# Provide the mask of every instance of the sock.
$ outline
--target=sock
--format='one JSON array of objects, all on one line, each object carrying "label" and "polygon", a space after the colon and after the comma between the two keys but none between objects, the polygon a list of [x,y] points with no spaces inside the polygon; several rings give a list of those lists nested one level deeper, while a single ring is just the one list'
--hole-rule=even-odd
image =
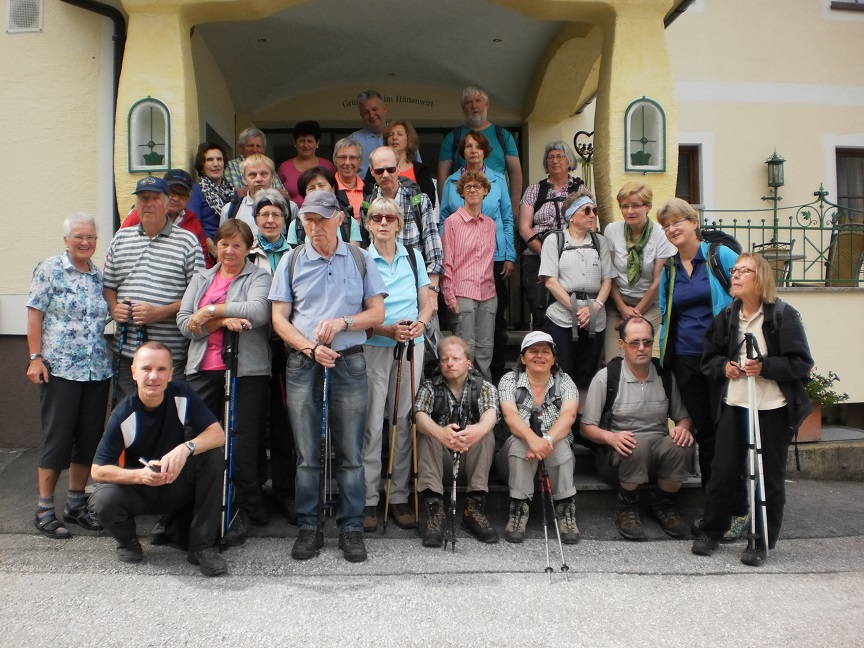
[{"label": "sock", "polygon": [[87,497],[85,492],[81,491],[69,490],[67,498],[67,505],[70,509],[74,509],[83,506],[87,504]]},{"label": "sock", "polygon": [[631,491],[620,487],[619,490],[619,497],[627,503],[630,504],[636,504],[639,498],[638,490]]},{"label": "sock", "polygon": [[37,513],[41,514],[46,511],[54,511],[54,499],[53,495],[46,497],[39,496],[37,503]]}]

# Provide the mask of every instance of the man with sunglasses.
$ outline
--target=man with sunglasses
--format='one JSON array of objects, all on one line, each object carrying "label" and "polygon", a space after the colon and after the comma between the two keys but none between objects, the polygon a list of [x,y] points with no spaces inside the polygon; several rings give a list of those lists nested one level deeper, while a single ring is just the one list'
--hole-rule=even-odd
[{"label": "man with sunglasses", "polygon": [[377,186],[372,190],[369,202],[383,196],[395,200],[403,210],[405,217],[404,228],[401,233],[399,241],[406,247],[417,248],[423,256],[430,282],[430,302],[432,302],[433,313],[437,313],[438,307],[439,279],[443,269],[443,250],[439,231],[434,219],[433,208],[427,196],[417,187],[416,193],[400,181],[397,171],[398,162],[394,151],[389,147],[380,147],[372,151],[369,159],[372,174]]},{"label": "man with sunglasses", "polygon": [[[649,482],[649,474],[657,476],[657,489],[652,493],[650,511],[665,533],[673,537],[683,537],[687,532],[687,526],[676,509],[677,493],[688,476],[693,450],[692,426],[673,376],[663,376],[652,358],[654,326],[643,317],[632,317],[622,323],[619,334],[619,344],[623,352],[623,359],[615,359],[597,373],[590,385],[580,427],[582,436],[598,445],[595,456],[598,471],[603,478],[619,487],[616,511],[616,525],[621,535],[628,540],[641,540],[645,535],[639,515],[639,486]],[[670,431],[668,424],[669,417],[676,423]]]}]

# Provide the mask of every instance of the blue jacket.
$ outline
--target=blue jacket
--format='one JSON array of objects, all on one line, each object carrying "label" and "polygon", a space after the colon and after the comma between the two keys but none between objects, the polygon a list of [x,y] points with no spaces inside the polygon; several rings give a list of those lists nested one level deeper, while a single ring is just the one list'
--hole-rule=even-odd
[{"label": "blue jacket", "polygon": [[[663,268],[659,287],[660,308],[662,319],[659,348],[659,358],[662,365],[666,367],[666,355],[673,308],[676,265],[672,262],[670,274],[668,264]],[[700,244],[700,249],[706,261],[706,268],[708,272],[712,303],[712,311],[715,318],[725,306],[732,302],[732,298],[725,290],[710,268],[709,257],[709,243],[703,240]],[[720,259],[720,266],[724,275],[730,280],[728,269],[733,267],[738,258],[738,254],[724,245],[720,245],[717,251]],[[676,254],[673,261],[680,261],[680,254]]]},{"label": "blue jacket", "polygon": [[[481,213],[493,219],[496,226],[496,242],[494,254],[494,261],[510,261],[515,263],[517,258],[515,248],[513,211],[506,181],[503,175],[487,167],[485,173],[491,185],[490,191],[484,199],[481,208]],[[464,204],[464,199],[456,192],[456,185],[461,175],[461,170],[448,177],[443,188],[440,210],[439,229],[443,234],[443,223],[446,218]]]}]

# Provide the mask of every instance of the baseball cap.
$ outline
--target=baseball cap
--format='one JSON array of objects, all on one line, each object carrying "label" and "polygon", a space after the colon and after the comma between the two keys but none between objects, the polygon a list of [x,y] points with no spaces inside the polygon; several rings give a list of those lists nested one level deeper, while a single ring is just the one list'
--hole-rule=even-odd
[{"label": "baseball cap", "polygon": [[526,335],[521,344],[520,353],[525,351],[529,347],[539,343],[548,343],[555,353],[556,349],[553,339],[549,334],[542,331],[532,331]]},{"label": "baseball cap", "polygon": [[170,191],[168,186],[165,181],[160,178],[152,176],[148,176],[138,181],[136,188],[132,193],[136,195],[143,192],[150,192],[163,193],[166,195],[170,195]]},{"label": "baseball cap", "polygon": [[193,182],[192,176],[186,171],[182,169],[170,169],[163,177],[163,179],[167,184],[170,187],[177,185],[182,186],[187,192],[191,193]]},{"label": "baseball cap", "polygon": [[308,213],[314,213],[328,219],[337,215],[342,209],[336,197],[332,192],[323,190],[315,190],[307,193],[303,203],[299,210],[299,216]]}]

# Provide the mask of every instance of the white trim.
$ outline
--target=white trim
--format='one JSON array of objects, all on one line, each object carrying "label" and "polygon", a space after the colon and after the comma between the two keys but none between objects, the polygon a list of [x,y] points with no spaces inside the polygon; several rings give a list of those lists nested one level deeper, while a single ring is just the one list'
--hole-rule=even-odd
[{"label": "white trim", "polygon": [[674,86],[679,102],[705,103],[745,103],[790,104],[828,106],[864,106],[864,86],[752,82],[734,81],[677,81]]},{"label": "white trim", "polygon": [[715,135],[714,131],[680,131],[678,135],[678,145],[699,145],[699,171],[701,198],[701,203],[707,209],[716,209],[716,156]]},{"label": "white trim", "polygon": [[836,134],[825,134],[822,138],[824,167],[824,178],[822,182],[823,186],[829,193],[828,199],[836,203],[837,195],[836,148],[864,148],[864,133],[857,134],[838,135]]}]

